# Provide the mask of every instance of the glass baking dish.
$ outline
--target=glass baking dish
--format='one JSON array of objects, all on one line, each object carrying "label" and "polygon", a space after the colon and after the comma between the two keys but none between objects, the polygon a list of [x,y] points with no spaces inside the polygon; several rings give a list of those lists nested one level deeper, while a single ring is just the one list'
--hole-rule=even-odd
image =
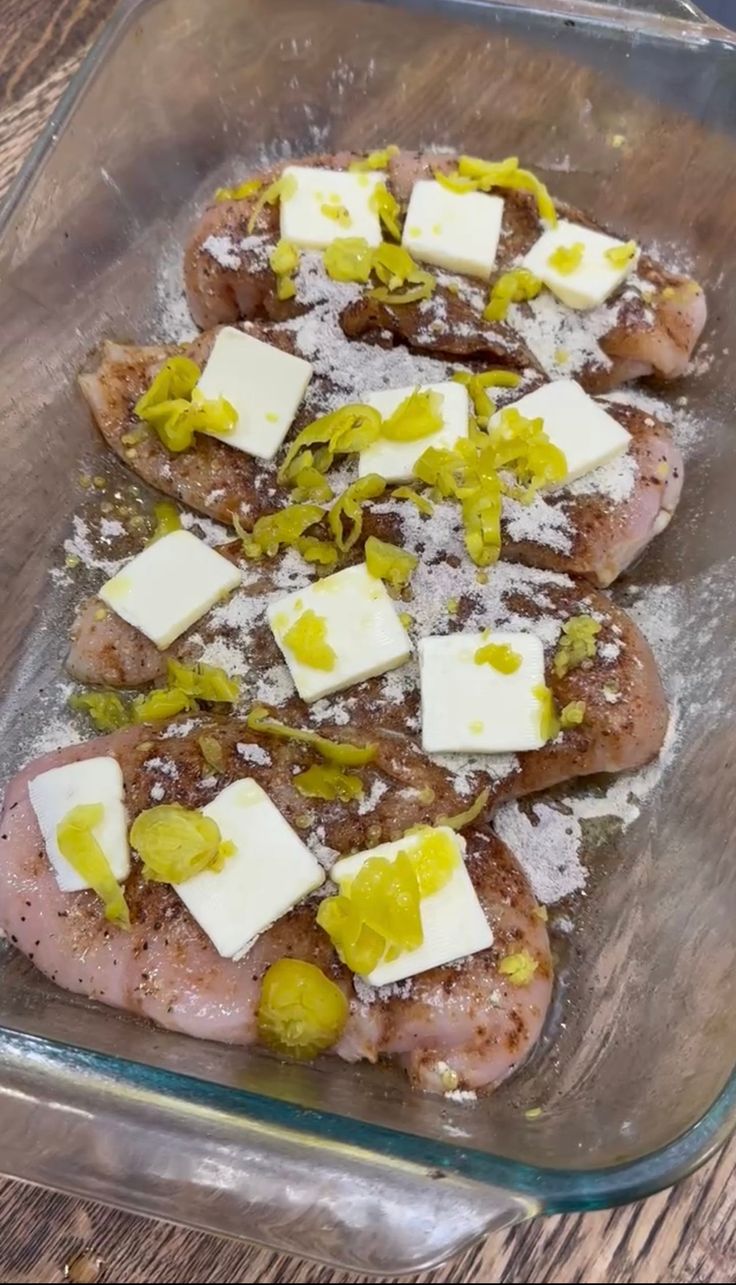
[{"label": "glass baking dish", "polygon": [[638,822],[600,846],[571,945],[558,941],[560,993],[548,1040],[520,1074],[488,1100],[472,1106],[411,1095],[401,1075],[385,1068],[281,1065],[258,1053],[189,1041],[58,991],[0,942],[0,1171],[32,1181],[374,1274],[426,1269],[495,1228],[541,1213],[588,1209],[631,1200],[674,1182],[710,1155],[736,1125],[735,812],[730,765],[736,745],[733,665],[736,447],[729,419],[736,394],[736,264],[732,251],[736,157],[736,41],[682,0],[607,5],[593,0],[405,0],[127,0],[83,66],[6,202],[0,229],[0,437],[5,470],[0,657],[5,678],[0,769],[5,777],[22,762],[29,736],[49,714],[41,694],[60,674],[68,616],[48,604],[48,575],[79,499],[74,482],[83,455],[93,471],[117,473],[92,434],[73,376],[102,337],[153,339],[172,322],[160,293],[196,207],[218,182],[244,175],[268,157],[396,143],[451,145],[482,155],[518,153],[562,195],[611,225],[680,254],[711,293],[706,372],[677,389],[708,428],[692,452],[679,517],[633,577],[653,593],[672,585],[686,608],[675,698],[685,736]]}]

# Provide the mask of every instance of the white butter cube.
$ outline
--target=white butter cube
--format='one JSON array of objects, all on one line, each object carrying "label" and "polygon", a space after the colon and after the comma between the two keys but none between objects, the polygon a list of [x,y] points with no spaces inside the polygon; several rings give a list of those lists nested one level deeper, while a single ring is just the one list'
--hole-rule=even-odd
[{"label": "white butter cube", "polygon": [[[489,948],[493,942],[493,935],[464,863],[465,840],[447,827],[437,827],[437,832],[449,836],[457,850],[458,862],[452,877],[441,890],[422,899],[420,909],[424,940],[420,948],[402,953],[394,960],[381,962],[364,978],[370,985],[379,986],[393,983]],[[331,877],[341,890],[344,880],[353,878],[365,861],[374,856],[394,860],[400,851],[409,852],[421,842],[421,835],[412,835],[339,860],[332,868]]]},{"label": "white butter cube", "polygon": [[209,399],[223,397],[232,404],[237,414],[234,431],[221,439],[225,444],[255,457],[270,460],[276,454],[291,426],[312,374],[312,367],[308,362],[261,341],[233,327],[224,327],[217,335],[208,360],[196,387]]},{"label": "white butter cube", "polygon": [[[426,752],[502,753],[538,749],[545,743],[541,733],[541,706],[533,690],[545,682],[543,646],[538,637],[526,633],[485,632],[426,637],[419,644],[422,715],[422,745]],[[507,644],[522,659],[519,668],[513,673],[502,673],[488,662],[476,663],[476,653],[489,643]]]},{"label": "white butter cube", "polygon": [[[414,441],[392,441],[381,437],[359,455],[359,476],[376,473],[390,482],[412,479],[415,462],[428,447],[451,448],[458,439],[468,435],[469,401],[467,390],[464,385],[451,381],[421,387],[421,392],[430,391],[438,393],[442,399],[442,425],[435,433]],[[388,418],[406,398],[414,392],[413,388],[405,387],[400,389],[388,389],[372,393],[363,398],[364,402],[377,409],[384,419]]]},{"label": "white butter cube", "polygon": [[40,774],[29,782],[29,795],[59,887],[65,893],[89,888],[90,884],[81,878],[59,851],[56,834],[58,825],[71,809],[79,805],[102,804],[104,810],[102,819],[92,832],[99,844],[116,878],[121,881],[127,877],[130,867],[122,770],[113,756],[99,756],[67,764]]},{"label": "white butter cube", "polygon": [[[626,264],[617,266],[606,257],[606,251],[624,246],[626,243],[602,233],[565,220],[560,220],[555,228],[544,232],[523,260],[524,266],[534,273],[565,305],[578,310],[588,310],[600,305],[618,288],[638,262],[638,250]],[[561,272],[548,261],[558,248],[570,249],[577,244],[583,245],[581,264],[568,273]]]},{"label": "white butter cube", "polygon": [[256,937],[321,884],[325,877],[321,866],[260,786],[252,778],[244,778],[226,787],[201,811],[218,825],[223,841],[233,843],[236,850],[219,871],[206,870],[174,888],[221,956],[231,958],[243,953]]},{"label": "white butter cube", "polygon": [[[382,580],[372,577],[364,563],[333,574],[285,597],[268,608],[267,616],[276,641],[284,656],[301,699],[310,702],[397,667],[407,660],[411,652],[411,643]],[[335,656],[330,668],[315,667],[298,659],[284,637],[306,612],[313,613],[325,625],[324,640]]]},{"label": "white butter cube", "polygon": [[[543,418],[544,429],[551,442],[564,453],[567,463],[567,473],[563,483],[570,482],[626,453],[632,437],[619,423],[574,380],[559,380],[546,385],[510,404],[526,418]],[[498,422],[501,413],[497,412],[490,422],[492,427]]]},{"label": "white butter cube", "polygon": [[[288,166],[284,171],[284,177],[291,178],[296,182],[296,189],[291,195],[281,198],[280,207],[281,238],[306,248],[321,249],[331,244],[336,238],[355,237],[362,238],[371,246],[378,246],[382,239],[380,220],[377,212],[371,208],[371,199],[378,184],[384,181],[385,175],[378,174],[338,171],[312,167]],[[324,213],[324,207],[347,210],[347,219],[344,223]]]},{"label": "white butter cube", "polygon": [[241,572],[230,562],[188,531],[177,530],[150,544],[100,589],[99,596],[115,613],[141,632],[163,650],[215,604],[241,583]]},{"label": "white butter cube", "polygon": [[456,272],[488,279],[494,266],[501,229],[504,203],[501,197],[478,192],[454,193],[435,180],[420,180],[413,187],[403,230],[402,242],[409,252],[420,260]]}]

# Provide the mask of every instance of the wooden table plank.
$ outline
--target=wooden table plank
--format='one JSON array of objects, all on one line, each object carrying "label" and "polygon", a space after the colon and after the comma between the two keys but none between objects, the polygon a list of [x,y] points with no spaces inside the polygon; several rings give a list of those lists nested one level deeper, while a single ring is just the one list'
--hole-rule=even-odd
[{"label": "wooden table plank", "polygon": [[[736,1277],[736,1140],[721,1156],[675,1189],[621,1210],[546,1219],[496,1236],[437,1271],[406,1279],[427,1282],[477,1281],[534,1282],[732,1282]],[[0,1180],[0,1282],[112,1281],[121,1282],[275,1282],[284,1280],[333,1284],[370,1280],[253,1247],[147,1220],[7,1180]],[[86,45],[113,9],[113,0],[2,0],[0,7],[0,198],[80,61]]]}]

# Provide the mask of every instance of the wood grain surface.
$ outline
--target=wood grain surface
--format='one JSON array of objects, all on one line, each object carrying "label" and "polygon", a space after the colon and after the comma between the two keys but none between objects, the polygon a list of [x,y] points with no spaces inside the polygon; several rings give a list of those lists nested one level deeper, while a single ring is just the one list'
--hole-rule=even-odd
[{"label": "wood grain surface", "polygon": [[[547,1219],[499,1234],[438,1271],[410,1278],[417,1281],[579,1282],[733,1282],[736,1276],[736,1140],[720,1156],[676,1188],[641,1203],[615,1211]],[[341,1282],[369,1280],[253,1247],[115,1212],[101,1206],[0,1179],[0,1282],[110,1281],[115,1282]],[[86,47],[113,8],[112,0],[0,0],[0,199],[80,61]]]}]

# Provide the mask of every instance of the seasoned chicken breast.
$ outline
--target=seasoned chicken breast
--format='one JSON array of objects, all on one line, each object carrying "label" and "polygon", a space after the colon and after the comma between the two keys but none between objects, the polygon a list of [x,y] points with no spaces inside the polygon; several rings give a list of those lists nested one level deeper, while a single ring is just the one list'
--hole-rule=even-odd
[{"label": "seasoned chicken breast", "polygon": [[[532,506],[504,502],[502,555],[534,565],[584,576],[602,587],[611,583],[668,523],[680,497],[683,471],[681,454],[666,423],[635,407],[612,402],[605,409],[631,433],[631,445],[623,463],[593,472],[579,483],[539,495]],[[180,350],[164,347],[137,348],[107,343],[98,370],[82,375],[79,383],[105,441],[140,478],[170,496],[226,524],[235,515],[249,527],[260,516],[289,503],[289,492],[276,484],[273,467],[228,446],[226,441],[198,434],[189,450],[173,454],[152,431],[131,447],[129,435],[139,424],[132,409],[166,356],[179,350],[201,365],[205,362],[216,332],[208,332]],[[332,406],[337,398],[329,380],[315,377],[308,404],[299,411],[294,431]],[[292,331],[248,324],[248,332],[290,351],[296,347]],[[529,391],[544,381],[530,370],[520,391]],[[494,389],[498,402],[508,402],[518,390]]]},{"label": "seasoned chicken breast", "polygon": [[[400,605],[420,614],[423,635],[481,628],[527,630],[538,633],[545,646],[546,680],[560,709],[572,701],[585,702],[584,724],[566,731],[541,749],[510,756],[443,756],[449,771],[465,774],[465,798],[489,787],[493,801],[545,788],[574,777],[632,769],[649,761],[661,748],[667,725],[666,701],[650,647],[632,620],[604,594],[581,587],[567,577],[499,563],[487,585],[480,585],[466,562],[455,566],[429,560],[416,571],[415,597]],[[208,625],[203,621],[168,650],[160,653],[148,639],[111,613],[101,622],[96,619],[99,602],[91,600],[77,617],[68,667],[75,679],[103,686],[137,686],[143,673],[164,681],[169,656],[189,661],[207,657]],[[265,616],[267,605],[284,592],[265,568],[247,573],[245,586],[209,622],[213,637],[223,639],[249,663],[240,694],[244,705],[271,699],[270,686],[293,692],[291,680]],[[420,700],[418,667],[414,659],[392,673],[360,683],[340,694],[337,703],[322,701],[315,707],[320,720],[339,710],[346,728],[367,735],[375,727],[420,738]],[[600,624],[594,656],[561,676],[557,673],[554,659],[564,621],[581,614],[593,616]],[[279,712],[305,725],[315,714],[294,695],[280,701]],[[441,590],[450,583],[456,595],[450,615]],[[309,573],[295,570],[292,589],[308,583]]]},{"label": "seasoned chicken breast", "polygon": [[[634,279],[597,310],[595,320],[579,316],[579,328],[592,336],[576,376],[589,391],[603,392],[629,380],[653,375],[668,381],[683,374],[706,321],[706,298],[697,283],[642,254]],[[279,237],[278,207],[265,207],[258,216],[252,234],[248,229],[256,197],[212,206],[204,212],[186,247],[184,265],[186,293],[192,315],[201,328],[242,319],[280,319],[304,308],[298,297],[284,305],[275,298],[276,279],[269,266],[269,255]],[[453,282],[451,294],[441,276],[433,313],[417,303],[395,307],[361,295],[345,312],[342,325],[349,337],[406,344],[416,352],[470,358],[520,368],[531,363],[529,351],[535,352],[534,304],[512,308],[505,322],[487,323],[481,318],[486,294],[469,278]],[[496,276],[517,265],[541,233],[535,198],[527,192],[498,188],[505,201],[503,225],[495,269]],[[456,158],[442,154],[401,152],[390,160],[386,184],[405,210],[415,181],[454,167]],[[587,215],[561,202],[555,203],[560,216],[589,227],[597,226]],[[350,157],[305,158],[305,163],[344,169]],[[559,305],[560,327],[573,313]]]},{"label": "seasoned chicken breast", "polygon": [[[253,734],[242,723],[210,721],[205,730],[217,735],[223,750],[224,771],[217,779],[204,775],[197,731],[181,736],[148,727],[131,729],[42,757],[18,775],[7,790],[0,829],[0,924],[12,942],[54,981],[65,988],[151,1019],[163,1027],[199,1037],[246,1045],[257,1041],[256,1013],[263,973],[276,960],[289,956],[317,964],[341,987],[350,1001],[350,1016],[334,1052],[351,1061],[394,1056],[405,1066],[413,1082],[426,1089],[494,1087],[524,1060],[541,1032],[551,992],[552,966],[546,930],[523,875],[502,842],[484,830],[468,834],[468,870],[494,934],[493,946],[471,958],[431,970],[396,987],[375,989],[353,980],[315,920],[316,900],[305,901],[265,931],[239,962],[221,958],[169,885],[146,883],[137,862],[124,887],[133,925],[129,933],[105,920],[101,901],[91,892],[61,894],[47,858],[28,794],[28,780],[51,767],[101,754],[112,754],[122,766],[130,821],[155,800],[202,807],[230,781],[249,775],[260,782],[284,815],[329,864],[339,854],[401,836],[410,825],[433,821],[464,806],[449,773],[426,759],[398,734],[376,735],[377,759],[363,770],[367,797],[381,793],[373,806],[323,802],[310,832],[304,830],[305,801],[293,786],[293,770],[315,760],[308,747]],[[528,985],[516,985],[498,969],[501,959],[526,949],[536,968]],[[341,728],[326,729],[335,740],[345,735]]]}]

